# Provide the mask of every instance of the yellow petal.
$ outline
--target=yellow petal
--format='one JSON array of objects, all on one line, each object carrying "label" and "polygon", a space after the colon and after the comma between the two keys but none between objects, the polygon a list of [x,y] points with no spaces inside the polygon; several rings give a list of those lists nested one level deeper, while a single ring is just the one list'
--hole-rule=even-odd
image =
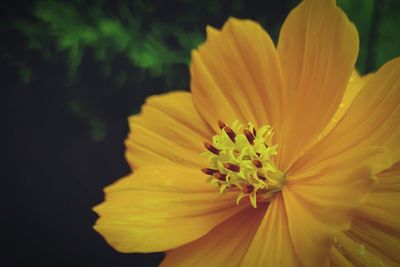
[{"label": "yellow petal", "polygon": [[281,122],[280,118],[282,95],[281,75],[278,57],[273,44],[268,34],[262,29],[260,25],[250,20],[242,20],[230,18],[225,24],[221,31],[207,27],[207,40],[198,50],[194,50],[192,54],[191,75],[191,86],[194,102],[201,114],[213,128],[217,129],[216,120],[220,119],[228,123],[238,120],[243,123],[252,122],[259,126],[266,124],[272,124],[275,128]]},{"label": "yellow petal", "polygon": [[290,237],[286,212],[285,211],[285,205],[282,197],[279,193],[271,202],[251,244],[246,254],[241,266],[245,267],[248,266],[289,267],[294,267],[301,266],[294,249],[292,241]]},{"label": "yellow petal", "polygon": [[283,148],[280,154],[281,169],[286,170],[299,155],[304,148],[309,146],[318,136],[327,125],[339,106],[351,75],[358,52],[358,35],[354,26],[343,12],[335,5],[335,1],[305,0],[297,7],[291,11],[280,32],[278,47],[285,84],[285,130],[283,140],[279,145]]},{"label": "yellow petal", "polygon": [[[375,185],[365,204],[357,213],[352,223],[351,229],[345,233],[345,238],[341,234],[337,239],[337,244],[341,249],[345,257],[356,265],[365,264],[368,266],[379,266],[374,264],[383,262],[388,266],[394,266],[394,262],[400,263],[400,215],[399,211],[400,195],[400,162],[391,168],[379,174]],[[359,255],[361,253],[367,255],[364,259]]]},{"label": "yellow petal", "polygon": [[380,255],[371,251],[364,243],[359,242],[355,239],[351,238],[347,235],[341,234],[336,237],[336,249],[350,262],[357,267],[375,267],[398,266],[398,260],[397,262],[391,259],[386,257],[384,258]]},{"label": "yellow petal", "polygon": [[184,267],[188,266],[195,267],[195,266],[202,267],[207,266],[214,267],[227,265],[232,267],[240,265],[247,250],[262,219],[263,213],[260,206],[260,209],[248,208],[237,214],[228,220],[222,223],[207,234],[198,240],[169,252],[160,267],[172,266],[176,267],[180,266]]},{"label": "yellow petal", "polygon": [[350,228],[350,223],[356,211],[363,203],[373,183],[373,175],[391,165],[391,158],[386,150],[379,148],[370,148],[363,150],[355,150],[347,153],[345,157],[334,158],[314,166],[308,170],[303,169],[297,174],[288,177],[283,191],[290,232],[297,254],[305,266],[323,266],[322,263],[328,264],[327,260],[332,243],[333,235]]},{"label": "yellow petal", "polygon": [[392,192],[395,193],[400,194],[400,161],[399,161],[390,168],[378,174],[378,178],[376,183],[374,185],[371,193],[373,196],[378,193],[388,193]]},{"label": "yellow petal", "polygon": [[318,137],[318,139],[314,141],[317,142],[327,135],[336,125],[343,117],[353,101],[357,95],[365,85],[370,78],[371,78],[373,74],[369,74],[360,78],[356,71],[353,71],[352,75],[349,82],[342,100],[335,114],[330,121],[328,125],[324,130]]},{"label": "yellow petal", "polygon": [[329,158],[333,156],[337,157],[349,150],[353,150],[358,148],[381,145],[390,151],[394,162],[400,161],[400,61],[400,57],[387,63],[375,74],[368,80],[365,86],[356,97],[343,118],[325,138],[319,142],[309,151],[295,164],[294,168],[298,168],[301,166],[311,166],[321,161]]},{"label": "yellow petal", "polygon": [[365,222],[364,222],[357,219],[352,222],[352,226],[350,230],[346,234],[350,237],[354,239],[359,241],[364,247],[367,250],[374,254],[378,257],[385,261],[387,259],[400,263],[400,237],[399,232],[394,232],[392,231],[386,232],[384,228]]},{"label": "yellow petal", "polygon": [[119,251],[124,252],[150,252],[170,250],[194,240],[204,235],[217,225],[239,211],[243,206],[236,206],[235,201],[236,194],[227,193],[220,195],[214,187],[206,183],[204,175],[200,170],[192,169],[170,165],[164,166],[142,167],[136,170],[134,174],[123,178],[105,189],[106,200],[94,208],[100,217],[94,226],[95,230],[102,234],[109,244]]},{"label": "yellow petal", "polygon": [[330,260],[330,267],[354,267],[354,265],[350,262],[340,253],[336,247],[332,247],[330,251],[329,262]]},{"label": "yellow petal", "polygon": [[212,131],[200,117],[193,104],[191,94],[186,92],[173,92],[171,93],[149,97],[143,107],[140,115],[130,116],[129,121],[131,131],[125,143],[127,148],[126,155],[128,161],[132,167],[171,163],[175,162],[182,165],[191,166],[198,168],[204,167],[204,159],[199,154],[204,151],[203,142],[211,139]]},{"label": "yellow petal", "polygon": [[381,193],[381,195],[373,194],[370,195],[367,202],[360,210],[357,215],[357,218],[374,223],[378,224],[387,229],[394,232],[399,232],[400,219],[399,210],[400,195],[392,193]]}]

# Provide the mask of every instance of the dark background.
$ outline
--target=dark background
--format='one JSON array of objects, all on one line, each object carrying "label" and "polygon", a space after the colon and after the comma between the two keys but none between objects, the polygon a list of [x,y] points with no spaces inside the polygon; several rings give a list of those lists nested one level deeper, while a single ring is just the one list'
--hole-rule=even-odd
[{"label": "dark background", "polygon": [[[204,40],[204,30],[207,23],[219,28],[229,16],[254,19],[262,24],[276,41],[280,26],[288,13],[298,2],[294,0],[278,1],[198,1],[191,0],[166,1],[39,1],[14,1],[3,4],[1,11],[1,41],[0,45],[1,67],[2,151],[1,170],[1,266],[156,266],[163,259],[163,254],[121,254],[113,250],[92,228],[97,216],[90,209],[103,200],[102,188],[130,171],[125,159],[123,141],[128,133],[127,116],[138,112],[147,96],[177,89],[189,89],[188,67],[191,50]],[[361,49],[357,67],[361,73],[374,71],[390,58],[400,55],[400,41],[398,33],[400,1],[343,1],[337,1],[355,23],[360,33]]]}]

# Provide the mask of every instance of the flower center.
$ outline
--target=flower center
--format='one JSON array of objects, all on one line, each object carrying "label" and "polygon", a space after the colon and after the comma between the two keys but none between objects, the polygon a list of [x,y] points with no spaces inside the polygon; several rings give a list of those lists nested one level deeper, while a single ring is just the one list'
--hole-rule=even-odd
[{"label": "flower center", "polygon": [[268,125],[263,126],[257,130],[252,123],[248,123],[246,128],[236,120],[230,128],[225,122],[218,121],[220,132],[212,137],[212,143],[205,142],[204,145],[207,151],[202,154],[208,159],[208,168],[203,168],[202,172],[209,175],[208,183],[219,185],[219,191],[221,194],[226,191],[234,191],[238,192],[237,205],[243,197],[249,197],[251,204],[255,209],[257,206],[257,202],[266,201],[277,192],[281,190],[285,180],[285,175],[280,171],[276,167],[271,158],[277,155],[277,145],[272,145],[273,128]]}]

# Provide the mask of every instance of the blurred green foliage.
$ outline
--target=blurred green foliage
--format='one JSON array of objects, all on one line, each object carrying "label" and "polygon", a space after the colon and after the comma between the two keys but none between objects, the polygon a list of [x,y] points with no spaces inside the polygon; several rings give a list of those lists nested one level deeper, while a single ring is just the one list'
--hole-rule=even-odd
[{"label": "blurred green foliage", "polygon": [[375,51],[376,55],[376,66],[380,66],[389,60],[395,57],[400,56],[400,36],[399,32],[400,22],[400,1],[387,1],[379,1],[377,8],[381,9],[381,19],[377,35],[377,46]]},{"label": "blurred green foliage", "polygon": [[[26,37],[30,48],[40,50],[45,58],[60,52],[66,52],[70,73],[70,78],[74,79],[85,51],[89,49],[93,51],[96,60],[105,65],[111,65],[113,58],[117,55],[122,55],[129,59],[132,65],[148,71],[153,76],[161,76],[165,67],[174,64],[187,64],[189,51],[200,43],[204,37],[199,32],[193,31],[187,32],[181,27],[165,24],[155,20],[143,30],[143,18],[131,12],[131,8],[122,2],[111,16],[106,13],[107,7],[102,1],[96,1],[88,7],[81,4],[81,2],[38,1],[33,12],[37,19],[33,25],[31,21],[18,20],[15,25]],[[170,36],[177,41],[177,45],[173,50],[166,41]],[[141,8],[151,12],[151,6],[145,6],[143,1]],[[118,83],[124,83],[119,78]]]},{"label": "blurred green foliage", "polygon": [[[205,39],[204,31],[207,24],[220,27],[228,16],[251,18],[261,23],[271,35],[276,42],[280,27],[291,8],[298,4],[298,0],[274,1],[267,2],[271,9],[260,8],[266,4],[242,0],[202,1],[198,0],[154,1],[144,1],[140,0],[108,2],[103,0],[81,1],[62,1],[37,0],[33,6],[31,18],[21,18],[14,21],[14,28],[24,37],[27,49],[38,54],[42,60],[48,64],[58,65],[62,61],[67,67],[67,73],[61,82],[69,89],[68,108],[77,116],[87,121],[94,141],[100,141],[105,138],[107,131],[107,114],[115,108],[115,104],[108,104],[124,95],[123,91],[134,90],[137,99],[133,100],[131,112],[135,112],[148,94],[178,89],[188,89],[188,65],[190,61],[190,51],[201,43]],[[362,73],[374,71],[388,60],[400,54],[400,36],[397,32],[400,21],[400,1],[392,0],[337,0],[338,4],[355,24],[360,34],[360,52],[356,68]],[[35,63],[20,58],[18,69],[22,83],[29,84],[38,76]],[[161,86],[152,92],[152,86]],[[13,61],[13,55],[8,55],[9,60]]]},{"label": "blurred green foliage", "polygon": [[367,71],[366,68],[368,53],[368,47],[370,42],[369,37],[370,30],[372,21],[371,21],[374,4],[374,0],[337,0],[337,4],[341,7],[355,25],[358,31],[360,40],[360,49],[359,53],[356,67],[360,73],[364,73]]}]

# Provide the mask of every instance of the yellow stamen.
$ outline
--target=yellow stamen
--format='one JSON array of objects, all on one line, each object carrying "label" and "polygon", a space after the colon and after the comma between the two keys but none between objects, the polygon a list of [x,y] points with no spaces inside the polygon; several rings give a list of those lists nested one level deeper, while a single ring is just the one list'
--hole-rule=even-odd
[{"label": "yellow stamen", "polygon": [[266,201],[277,192],[281,190],[285,179],[285,175],[277,169],[271,158],[277,155],[277,145],[272,144],[273,131],[271,126],[266,125],[256,130],[252,123],[248,123],[247,128],[243,129],[243,125],[236,121],[230,127],[222,121],[218,121],[218,125],[221,130],[219,134],[213,135],[211,143],[205,142],[205,147],[207,150],[202,154],[207,158],[209,167],[202,169],[205,174],[209,175],[209,182],[219,186],[219,192],[222,193],[228,190],[238,192],[237,203],[244,197],[249,197],[251,203],[253,207],[257,207],[257,201]]}]

